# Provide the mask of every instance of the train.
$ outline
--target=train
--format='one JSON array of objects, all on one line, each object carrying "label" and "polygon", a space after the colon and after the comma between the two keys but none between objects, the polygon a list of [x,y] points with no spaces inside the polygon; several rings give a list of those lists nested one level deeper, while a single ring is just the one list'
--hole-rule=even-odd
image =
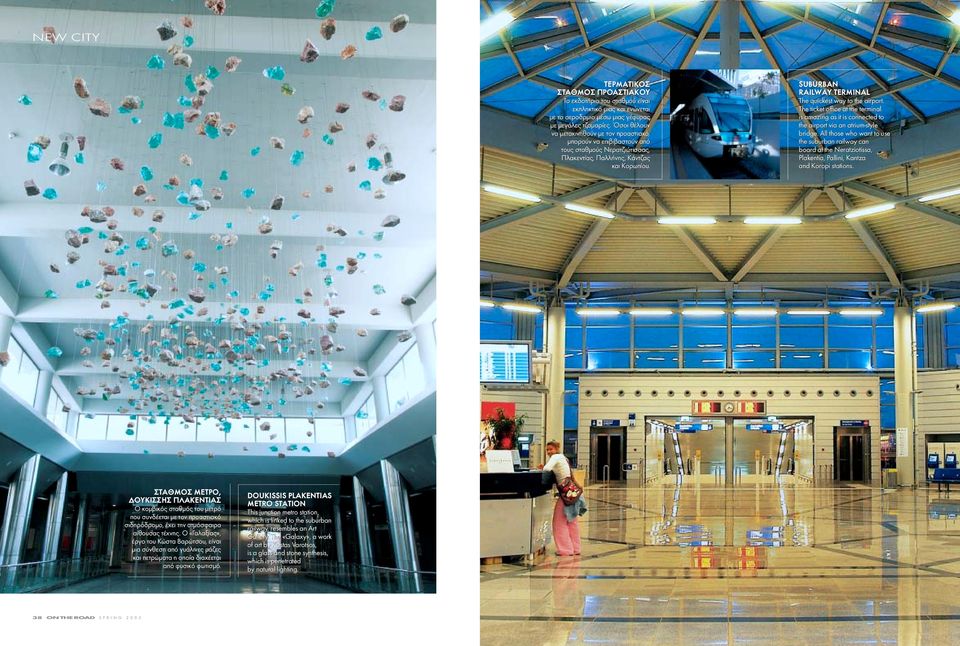
[{"label": "train", "polygon": [[754,155],[756,139],[753,130],[753,114],[749,104],[744,98],[735,95],[716,93],[705,93],[697,96],[688,106],[684,106],[676,117],[685,140],[689,147],[700,157],[709,159],[722,158],[745,158]]}]

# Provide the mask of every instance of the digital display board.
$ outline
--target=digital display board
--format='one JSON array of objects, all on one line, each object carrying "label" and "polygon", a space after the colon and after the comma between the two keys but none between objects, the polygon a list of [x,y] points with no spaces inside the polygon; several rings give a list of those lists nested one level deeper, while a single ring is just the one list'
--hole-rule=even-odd
[{"label": "digital display board", "polygon": [[742,415],[750,416],[755,415],[762,415],[766,413],[765,401],[741,400],[696,400],[692,402],[692,414],[705,414]]},{"label": "digital display board", "polygon": [[531,348],[529,343],[521,342],[481,342],[480,347],[480,383],[521,384],[531,383]]}]

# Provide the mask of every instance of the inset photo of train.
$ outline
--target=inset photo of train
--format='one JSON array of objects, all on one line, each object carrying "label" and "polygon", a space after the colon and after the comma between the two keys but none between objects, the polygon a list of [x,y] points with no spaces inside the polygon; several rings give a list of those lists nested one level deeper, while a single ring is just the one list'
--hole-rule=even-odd
[{"label": "inset photo of train", "polygon": [[718,179],[778,180],[780,176],[780,128],[781,80],[778,70],[672,70],[670,76],[671,110],[670,116],[671,178],[698,180]]}]

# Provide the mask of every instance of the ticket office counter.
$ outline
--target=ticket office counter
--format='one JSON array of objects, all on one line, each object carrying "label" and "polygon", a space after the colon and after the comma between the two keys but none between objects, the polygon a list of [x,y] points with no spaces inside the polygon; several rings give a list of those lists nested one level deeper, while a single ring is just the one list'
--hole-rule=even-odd
[{"label": "ticket office counter", "polygon": [[552,540],[552,518],[554,507],[553,486],[542,484],[540,471],[508,473],[480,473],[480,558],[519,556],[531,558],[538,552],[546,549]]}]

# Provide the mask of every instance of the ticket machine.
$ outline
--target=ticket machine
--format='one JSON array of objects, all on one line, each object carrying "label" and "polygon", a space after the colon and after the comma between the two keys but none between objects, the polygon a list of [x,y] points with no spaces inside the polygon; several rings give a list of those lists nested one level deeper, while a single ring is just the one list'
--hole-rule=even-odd
[{"label": "ticket machine", "polygon": [[932,476],[932,471],[940,467],[939,453],[928,453],[926,462],[927,476],[928,481]]},{"label": "ticket machine", "polygon": [[957,469],[957,455],[954,453],[946,453],[944,463],[944,468],[949,469]]}]

